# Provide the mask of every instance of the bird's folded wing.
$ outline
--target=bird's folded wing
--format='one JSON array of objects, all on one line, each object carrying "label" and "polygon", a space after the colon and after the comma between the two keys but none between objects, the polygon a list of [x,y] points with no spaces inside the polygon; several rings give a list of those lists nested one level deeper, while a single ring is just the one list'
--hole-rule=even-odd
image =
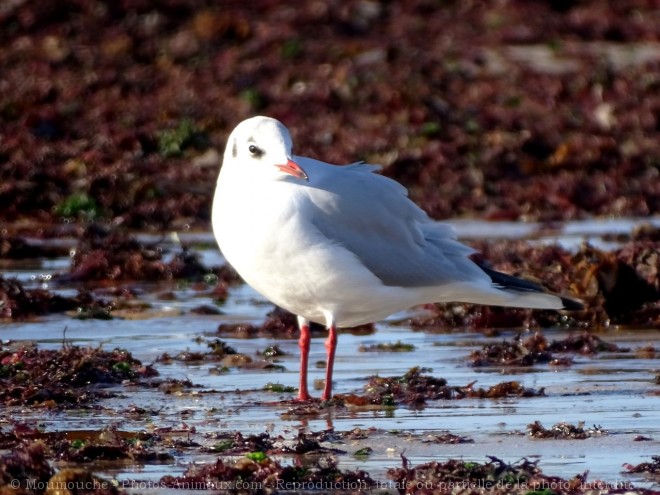
[{"label": "bird's folded wing", "polygon": [[330,242],[338,244],[350,251],[387,286],[422,287],[438,286],[450,283],[484,280],[485,273],[467,258],[474,250],[457,241],[452,227],[429,219],[428,215],[408,198],[406,189],[397,182],[373,172],[379,168],[371,165],[359,164],[338,167],[307,159],[302,168],[315,169],[310,174],[311,179],[307,190],[310,201],[309,220]]}]

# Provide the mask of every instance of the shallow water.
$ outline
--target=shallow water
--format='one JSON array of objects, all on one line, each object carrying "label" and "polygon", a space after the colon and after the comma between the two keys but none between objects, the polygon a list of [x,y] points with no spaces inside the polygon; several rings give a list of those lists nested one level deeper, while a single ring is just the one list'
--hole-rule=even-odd
[{"label": "shallow water", "polygon": [[[187,378],[202,387],[169,396],[157,390],[123,386],[113,388],[123,397],[101,401],[102,410],[55,412],[27,408],[5,409],[1,415],[43,425],[45,431],[102,429],[110,425],[126,431],[187,425],[196,429],[195,441],[212,445],[216,440],[203,438],[206,433],[236,430],[245,434],[267,432],[294,439],[299,429],[347,431],[357,428],[373,430],[366,440],[331,445],[348,453],[338,456],[340,468],[362,468],[387,488],[386,469],[400,466],[402,453],[414,464],[457,457],[484,463],[488,454],[512,463],[524,457],[538,460],[543,473],[569,478],[589,470],[589,480],[601,479],[612,482],[633,482],[636,486],[651,487],[653,482],[621,474],[623,464],[646,462],[660,451],[660,400],[654,378],[660,370],[660,359],[636,358],[634,350],[646,346],[660,347],[660,331],[610,328],[598,334],[603,340],[632,349],[630,353],[602,353],[594,357],[575,356],[572,367],[537,366],[526,370],[478,369],[469,367],[466,358],[473,349],[516,335],[516,330],[504,331],[497,337],[456,330],[443,334],[412,331],[403,323],[407,314],[398,314],[377,325],[375,334],[366,335],[340,334],[335,373],[335,393],[360,392],[369,375],[401,375],[418,364],[432,369],[432,375],[445,378],[449,385],[463,386],[478,379],[477,386],[483,388],[514,379],[533,389],[545,388],[545,397],[498,400],[476,399],[431,402],[419,409],[401,407],[391,410],[329,409],[317,416],[301,418],[287,415],[289,394],[262,391],[268,382],[297,386],[299,350],[294,339],[277,342],[287,354],[277,359],[284,371],[232,368],[228,373],[217,375],[209,371],[219,363],[154,363],[162,377]],[[147,319],[78,320],[59,313],[32,322],[0,324],[0,340],[35,341],[43,348],[61,347],[64,337],[69,344],[125,348],[146,364],[168,351],[172,356],[184,350],[207,352],[206,343],[194,339],[213,332],[221,322],[261,322],[272,306],[244,284],[233,289],[222,309],[225,315],[201,316],[188,312],[192,307],[214,303],[208,294],[196,292],[187,283],[140,284],[141,300],[153,304]],[[457,233],[463,238],[503,237],[527,238],[536,242],[557,242],[573,249],[586,239],[594,245],[612,247],[615,243],[602,237],[627,232],[638,222],[631,220],[574,223],[552,230],[540,225],[456,222]],[[165,474],[182,474],[188,463],[214,461],[217,454],[191,455],[185,452],[175,454],[175,464],[97,466],[99,474],[116,478],[130,488],[130,480],[157,480]],[[69,295],[77,288],[57,285],[47,275],[67,270],[69,259],[23,261],[4,270],[4,276],[15,276],[32,288],[40,285]],[[535,440],[526,436],[526,426],[538,420],[547,428],[562,421],[602,426],[609,434],[582,440]],[[182,235],[182,241],[195,246],[207,266],[223,264],[209,233]],[[257,358],[256,354],[275,342],[265,338],[237,339],[220,337],[239,352]],[[363,353],[358,350],[360,344],[392,343],[400,340],[415,346],[411,353]],[[445,431],[471,438],[475,442],[454,445],[423,442],[432,434]],[[119,416],[116,412],[133,404],[160,411],[148,421]],[[322,339],[312,339],[310,380],[323,378],[323,371],[312,364],[325,358]],[[570,329],[548,329],[543,332],[549,340],[564,338]],[[368,444],[375,452],[365,460],[350,454]],[[173,291],[175,300],[162,300],[160,294]],[[649,441],[633,441],[637,435],[653,438]],[[157,240],[161,237],[141,236],[146,240]],[[283,462],[292,462],[292,458],[280,457]]]}]

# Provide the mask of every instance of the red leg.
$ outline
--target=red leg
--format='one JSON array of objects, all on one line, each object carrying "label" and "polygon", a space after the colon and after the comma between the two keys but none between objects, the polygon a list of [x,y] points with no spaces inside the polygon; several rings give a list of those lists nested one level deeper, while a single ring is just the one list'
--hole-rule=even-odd
[{"label": "red leg", "polygon": [[299,345],[301,353],[300,368],[300,383],[299,387],[298,400],[303,401],[308,401],[312,399],[308,391],[307,383],[308,363],[311,336],[310,333],[309,322],[300,317],[298,318],[300,331]]},{"label": "red leg", "polygon": [[332,380],[335,352],[337,344],[337,334],[335,326],[333,322],[328,328],[329,334],[325,343],[327,357],[326,372],[326,376],[324,390],[321,399],[324,400],[328,400],[332,398]]}]

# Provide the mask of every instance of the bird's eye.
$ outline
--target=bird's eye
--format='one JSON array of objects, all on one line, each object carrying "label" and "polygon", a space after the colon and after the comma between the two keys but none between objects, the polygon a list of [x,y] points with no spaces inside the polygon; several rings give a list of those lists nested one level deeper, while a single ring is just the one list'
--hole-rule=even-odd
[{"label": "bird's eye", "polygon": [[264,150],[262,149],[258,146],[254,144],[250,144],[248,147],[248,150],[251,155],[256,158],[261,158],[264,154]]}]

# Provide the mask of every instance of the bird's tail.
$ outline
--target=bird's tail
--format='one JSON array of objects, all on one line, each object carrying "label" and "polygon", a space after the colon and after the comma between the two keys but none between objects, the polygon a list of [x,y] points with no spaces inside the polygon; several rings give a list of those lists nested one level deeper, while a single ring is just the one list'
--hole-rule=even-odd
[{"label": "bird's tail", "polygon": [[483,263],[476,263],[491,279],[495,286],[513,296],[511,303],[507,305],[543,309],[555,309],[580,310],[584,308],[583,304],[577,300],[551,293],[542,286],[534,282],[516,277],[496,271]]}]

